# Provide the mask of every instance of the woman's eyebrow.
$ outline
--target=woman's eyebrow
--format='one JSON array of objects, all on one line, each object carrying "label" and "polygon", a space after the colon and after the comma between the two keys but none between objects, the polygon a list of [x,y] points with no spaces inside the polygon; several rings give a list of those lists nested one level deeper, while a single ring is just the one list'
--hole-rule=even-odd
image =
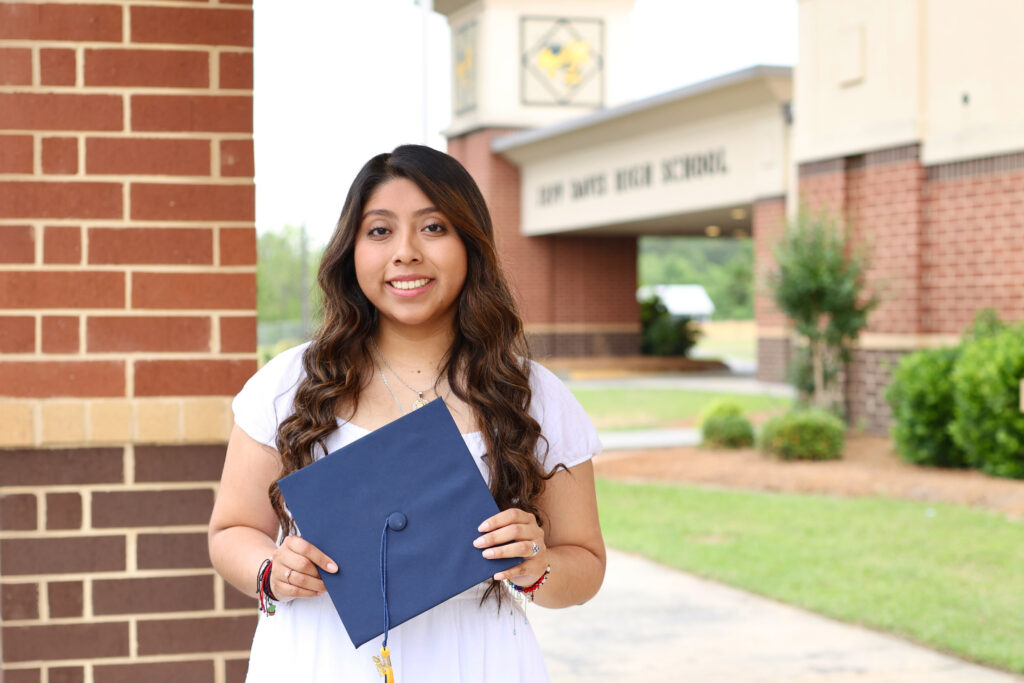
[{"label": "woman's eyebrow", "polygon": [[[395,213],[386,209],[371,209],[366,212],[363,217],[363,220],[372,215],[379,215],[390,218],[393,218],[397,217]],[[424,207],[413,212],[413,216],[416,217],[426,214],[438,212],[440,211],[434,206]]]}]

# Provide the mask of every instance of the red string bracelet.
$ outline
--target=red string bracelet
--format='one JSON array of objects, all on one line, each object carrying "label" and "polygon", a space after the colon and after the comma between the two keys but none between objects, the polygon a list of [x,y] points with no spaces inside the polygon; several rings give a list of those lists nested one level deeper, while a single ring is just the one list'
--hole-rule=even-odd
[{"label": "red string bracelet", "polygon": [[549,564],[540,578],[534,583],[527,587],[521,587],[510,580],[506,578],[505,583],[508,588],[532,602],[534,599],[534,593],[547,581],[551,569]]},{"label": "red string bracelet", "polygon": [[272,569],[272,560],[268,558],[261,565],[257,575],[257,589],[260,611],[270,616],[274,615],[276,611],[276,606],[273,601],[277,600],[270,587],[270,577]]}]

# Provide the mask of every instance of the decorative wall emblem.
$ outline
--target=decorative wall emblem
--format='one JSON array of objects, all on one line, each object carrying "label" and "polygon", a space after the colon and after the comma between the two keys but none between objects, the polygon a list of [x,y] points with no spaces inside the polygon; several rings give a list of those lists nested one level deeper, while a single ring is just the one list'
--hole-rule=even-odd
[{"label": "decorative wall emblem", "polygon": [[453,107],[455,115],[462,115],[475,109],[477,105],[476,77],[477,73],[477,25],[474,20],[463,25],[456,30],[452,38],[453,52]]},{"label": "decorative wall emblem", "polygon": [[553,105],[600,106],[604,104],[603,69],[604,34],[602,21],[598,19],[551,17],[522,17],[520,23],[521,63],[521,101],[528,105]]}]

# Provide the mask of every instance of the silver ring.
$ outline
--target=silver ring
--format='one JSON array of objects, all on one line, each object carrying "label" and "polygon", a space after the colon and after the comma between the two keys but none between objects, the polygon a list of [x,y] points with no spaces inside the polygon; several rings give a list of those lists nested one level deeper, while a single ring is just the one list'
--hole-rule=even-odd
[{"label": "silver ring", "polygon": [[290,583],[290,577],[292,573],[293,570],[290,568],[288,568],[285,573],[285,577],[284,578],[285,582]]},{"label": "silver ring", "polygon": [[534,556],[539,553],[541,549],[539,545],[535,542],[534,541],[532,548],[532,556]]}]

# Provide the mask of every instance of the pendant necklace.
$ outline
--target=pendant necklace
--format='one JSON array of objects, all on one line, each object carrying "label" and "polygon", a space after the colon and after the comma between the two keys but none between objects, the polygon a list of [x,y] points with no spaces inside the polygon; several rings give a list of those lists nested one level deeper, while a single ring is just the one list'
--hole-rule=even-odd
[{"label": "pendant necklace", "polygon": [[[413,403],[413,410],[420,408],[427,405],[428,401],[423,398],[424,392],[434,389],[436,395],[436,389],[437,381],[436,379],[432,387],[422,390],[418,390],[407,383],[394,369],[383,355],[372,336],[370,336],[369,340],[375,351],[389,371],[404,385],[413,392],[417,394],[417,398]],[[393,391],[382,369],[378,367],[383,381],[386,387],[398,406],[401,412],[405,412]]]}]

